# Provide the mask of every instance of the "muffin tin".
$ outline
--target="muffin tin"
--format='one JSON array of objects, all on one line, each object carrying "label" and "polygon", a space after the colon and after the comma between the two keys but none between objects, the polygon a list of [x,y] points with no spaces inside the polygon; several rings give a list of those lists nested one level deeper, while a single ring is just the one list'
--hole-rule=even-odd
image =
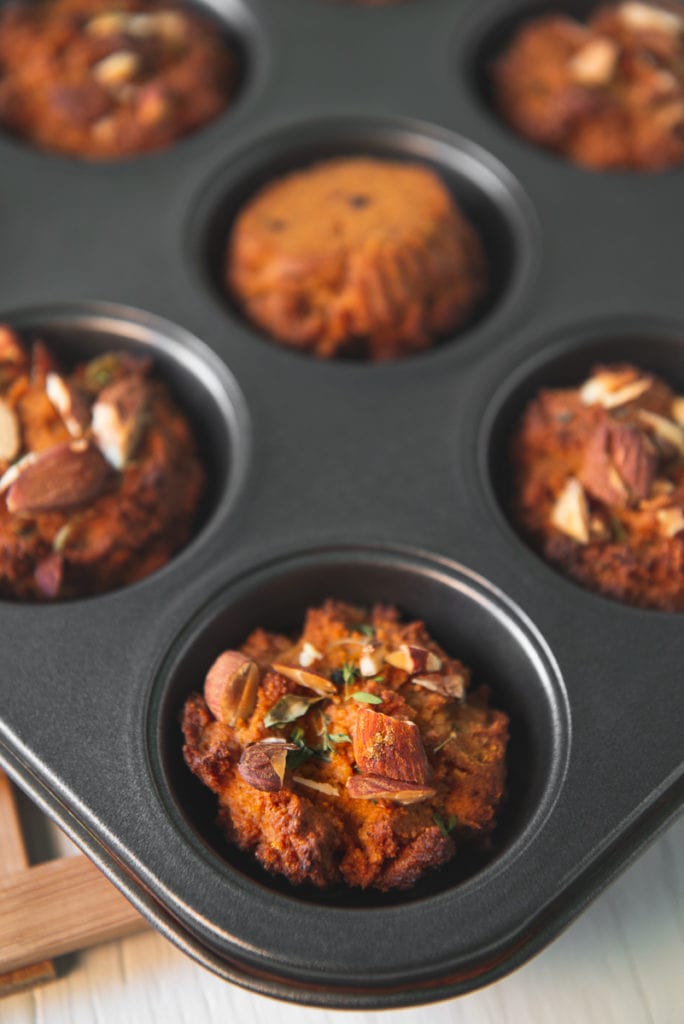
[{"label": "muffin tin", "polygon": [[[432,0],[368,7],[309,0],[212,3],[243,41],[247,67],[241,97],[219,120],[165,152],[115,164],[87,164],[46,154],[1,137],[0,319],[47,338],[67,360],[117,345],[152,354],[192,418],[213,483],[197,536],[166,568],[132,586],[104,596],[43,606],[2,602],[3,666],[0,761],[164,934],[210,970],[255,991],[318,1006],[378,1009],[446,998],[494,980],[527,959],[562,928],[677,812],[683,802],[681,616],[628,608],[582,590],[539,559],[516,533],[506,515],[506,445],[512,424],[536,386],[581,380],[597,359],[627,358],[661,373],[684,391],[684,312],[678,263],[684,170],[659,175],[597,174],[564,163],[515,137],[490,109],[482,69],[502,31],[541,4]],[[510,795],[491,852],[478,863],[455,861],[403,895],[290,889],[223,845],[213,825],[214,802],[182,764],[178,710],[217,653],[256,626],[296,630],[307,606],[327,597],[396,603],[493,687],[493,703],[511,714]],[[437,168],[482,233],[494,276],[490,298],[466,329],[424,354],[388,365],[317,361],[283,350],[245,323],[220,289],[222,243],[235,210],[256,186],[282,171],[331,154],[358,152],[425,161]]]}]

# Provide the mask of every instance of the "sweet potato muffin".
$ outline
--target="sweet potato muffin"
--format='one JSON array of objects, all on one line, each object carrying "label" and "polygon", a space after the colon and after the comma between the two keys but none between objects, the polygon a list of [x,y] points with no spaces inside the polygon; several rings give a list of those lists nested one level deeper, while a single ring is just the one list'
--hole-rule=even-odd
[{"label": "sweet potato muffin", "polygon": [[512,441],[515,519],[542,554],[562,571],[590,589],[629,604],[671,611],[684,611],[684,402],[660,378],[627,364],[599,366],[580,388],[544,390],[531,402]]},{"label": "sweet potato muffin", "polygon": [[237,88],[240,67],[236,52],[223,40],[218,24],[195,8],[163,0],[19,0],[0,6],[0,126],[12,134],[47,149],[90,159],[115,159],[165,147],[215,117],[229,104]]},{"label": "sweet potato muffin", "polygon": [[240,212],[230,234],[226,264],[226,282],[247,316],[281,343],[320,357],[360,356],[383,361],[419,351],[464,324],[485,292],[485,261],[479,236],[457,207],[448,189],[432,170],[419,165],[360,157],[331,159],[280,178],[263,188]]},{"label": "sweet potato muffin", "polygon": [[383,890],[409,888],[428,870],[443,865],[465,842],[486,844],[495,826],[504,791],[508,718],[489,706],[487,687],[470,690],[470,672],[460,661],[445,654],[419,621],[403,625],[395,608],[376,606],[369,612],[329,599],[322,607],[309,610],[302,635],[296,641],[257,629],[239,651],[224,651],[207,672],[203,694],[191,694],[183,708],[184,756],[188,767],[218,795],[219,822],[230,842],[253,854],[268,871],[284,875],[291,883],[325,887],[337,883]]},{"label": "sweet potato muffin", "polygon": [[151,375],[151,362],[123,352],[108,352],[64,374],[42,341],[25,347],[14,330],[0,324],[0,596],[24,599],[58,599],[98,593],[138,580],[163,565],[189,539],[205,481],[188,423],[172,400],[164,384]]},{"label": "sweet potato muffin", "polygon": [[585,24],[561,14],[547,14],[525,24],[493,67],[495,101],[504,118],[526,138],[591,168],[657,171],[684,163],[684,10],[680,4],[658,5],[630,1],[598,8]]}]

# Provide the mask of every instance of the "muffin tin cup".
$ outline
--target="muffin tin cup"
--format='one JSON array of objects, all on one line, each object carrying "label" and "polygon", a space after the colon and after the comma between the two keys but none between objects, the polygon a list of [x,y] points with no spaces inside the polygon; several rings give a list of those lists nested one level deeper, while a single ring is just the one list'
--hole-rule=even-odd
[{"label": "muffin tin cup", "polygon": [[[486,103],[477,70],[528,3],[511,0],[483,10],[476,0],[412,0],[375,8],[314,0],[255,0],[248,5],[215,2],[244,40],[247,67],[242,97],[221,118],[167,151],[114,164],[94,165],[45,154],[0,135],[0,181],[4,189],[0,313],[21,329],[44,331],[69,356],[95,351],[103,341],[151,352],[193,420],[214,485],[198,534],[165,568],[132,586],[94,598],[40,606],[4,601],[0,761],[166,935],[214,972],[253,990],[315,1005],[375,1009],[446,998],[493,980],[520,963],[558,932],[684,804],[680,616],[632,609],[590,593],[565,579],[533,553],[508,522],[501,452],[508,430],[534,386],[558,383],[606,355],[633,359],[683,384],[678,358],[681,329],[680,231],[681,169],[660,175],[602,174],[571,166],[515,137]],[[448,867],[405,896],[321,894],[288,891],[223,847],[211,824],[210,800],[183,771],[173,718],[217,648],[255,625],[298,627],[307,603],[327,596],[397,603],[482,674],[512,718],[511,793],[489,861]],[[359,147],[371,155],[423,161],[438,170],[483,231],[498,282],[487,306],[470,325],[429,352],[389,365],[314,361],[284,350],[247,323],[218,288],[222,247],[237,206],[260,184],[288,169]]]}]

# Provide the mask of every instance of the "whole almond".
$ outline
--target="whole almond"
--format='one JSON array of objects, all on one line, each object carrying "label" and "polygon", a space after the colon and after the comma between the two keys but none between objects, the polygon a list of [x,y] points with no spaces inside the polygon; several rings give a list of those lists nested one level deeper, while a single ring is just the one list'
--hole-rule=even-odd
[{"label": "whole almond", "polygon": [[148,389],[140,375],[131,374],[103,388],[92,409],[92,430],[98,445],[107,459],[116,469],[121,470],[125,464],[133,455],[141,439],[146,420]]},{"label": "whole almond", "polygon": [[240,652],[229,650],[220,654],[211,667],[205,679],[204,690],[205,702],[216,719],[233,727],[239,720],[247,720],[251,715],[256,702],[260,673],[257,664]]},{"label": "whole almond", "polygon": [[405,644],[385,656],[385,661],[392,666],[403,670],[410,674],[414,674],[418,672],[439,672],[442,666],[442,661],[434,652],[419,646]]},{"label": "whole almond", "polygon": [[411,721],[395,718],[362,706],[357,715],[353,736],[353,749],[355,760],[362,772],[398,780],[425,784],[429,774],[429,768],[420,732],[416,724]]},{"label": "whole almond", "polygon": [[36,513],[63,510],[92,501],[101,494],[110,471],[108,464],[98,449],[90,442],[82,440],[58,445],[39,453],[25,465],[9,488],[6,499],[8,510],[12,513]]},{"label": "whole almond", "polygon": [[281,789],[285,772],[287,751],[297,749],[296,745],[280,739],[273,738],[264,740],[250,745],[244,749],[237,768],[239,774],[249,785],[256,789],[267,792],[276,792]]}]

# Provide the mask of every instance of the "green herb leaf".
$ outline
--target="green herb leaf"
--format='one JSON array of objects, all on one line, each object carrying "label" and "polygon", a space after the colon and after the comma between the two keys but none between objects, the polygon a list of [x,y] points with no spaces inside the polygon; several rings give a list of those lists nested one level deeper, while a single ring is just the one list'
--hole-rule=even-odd
[{"label": "green herb leaf", "polygon": [[352,741],[351,737],[344,733],[329,733],[329,739],[334,743],[351,743]]},{"label": "green herb leaf", "polygon": [[433,813],[433,820],[438,827],[441,833],[445,838],[449,838],[449,834],[448,829],[442,817],[437,813]]},{"label": "green herb leaf", "polygon": [[312,705],[324,699],[320,696],[306,697],[294,694],[286,694],[270,709],[264,717],[264,725],[268,728],[289,723],[306,714]]},{"label": "green herb leaf", "polygon": [[286,764],[288,769],[295,770],[308,760],[314,755],[314,751],[304,744],[296,751],[288,751],[287,755]]},{"label": "green herb leaf", "polygon": [[343,665],[342,672],[343,680],[345,685],[352,683],[356,678],[360,676],[360,672],[358,668],[348,661]]},{"label": "green herb leaf", "polygon": [[369,624],[358,624],[353,627],[354,632],[360,633],[370,638],[374,637],[376,633],[375,627]]},{"label": "green herb leaf", "polygon": [[352,699],[360,703],[363,703],[376,705],[383,703],[382,699],[371,693],[364,691],[357,691],[351,695]]},{"label": "green herb leaf", "polygon": [[456,816],[452,814],[449,817],[447,823],[447,828],[450,833],[456,826],[458,821]]},{"label": "green herb leaf", "polygon": [[304,729],[300,726],[296,726],[292,731],[290,735],[290,740],[300,746],[304,745]]},{"label": "green herb leaf", "polygon": [[375,677],[374,676],[372,681],[376,682],[377,683],[383,683],[385,678],[384,675],[379,675]]},{"label": "green herb leaf", "polygon": [[622,523],[618,518],[613,516],[611,519],[611,527],[615,540],[619,543],[625,543],[627,540],[627,534]]}]

